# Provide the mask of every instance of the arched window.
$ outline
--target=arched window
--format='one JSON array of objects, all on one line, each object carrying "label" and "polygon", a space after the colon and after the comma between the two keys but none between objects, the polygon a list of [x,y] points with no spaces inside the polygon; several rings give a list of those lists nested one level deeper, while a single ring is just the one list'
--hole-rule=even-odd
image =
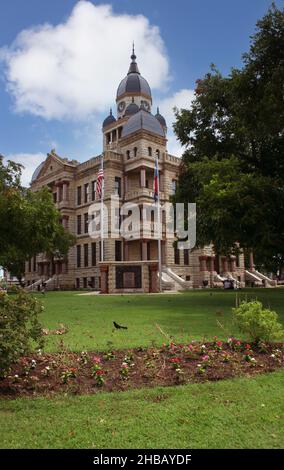
[{"label": "arched window", "polygon": [[159,149],[156,149],[156,156],[159,160],[160,156],[160,152]]},{"label": "arched window", "polygon": [[148,147],[148,156],[152,156],[152,148],[150,147]]},{"label": "arched window", "polygon": [[126,152],[127,160],[131,159],[130,158],[130,152],[128,149]]},{"label": "arched window", "polygon": [[138,156],[137,155],[137,149],[138,151],[137,147],[134,147],[134,157]]}]

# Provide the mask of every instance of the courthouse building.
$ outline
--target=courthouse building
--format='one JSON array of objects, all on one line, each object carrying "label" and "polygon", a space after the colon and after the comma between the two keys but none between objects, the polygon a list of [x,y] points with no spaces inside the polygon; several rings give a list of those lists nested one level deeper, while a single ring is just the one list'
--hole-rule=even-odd
[{"label": "courthouse building", "polygon": [[[25,280],[28,286],[38,287],[44,280],[48,289],[76,289],[89,288],[99,290],[103,293],[138,292],[155,292],[159,289],[158,268],[158,242],[154,232],[155,221],[151,216],[147,223],[147,230],[141,231],[131,239],[107,237],[103,243],[103,261],[101,257],[101,240],[90,237],[88,231],[89,220],[89,206],[97,201],[96,181],[101,164],[101,155],[94,157],[82,163],[61,157],[53,150],[34,172],[30,187],[35,191],[44,186],[49,188],[53,195],[54,201],[61,214],[63,226],[77,237],[76,244],[70,249],[67,259],[63,258],[59,255],[49,260],[44,253],[26,262]],[[109,209],[111,198],[116,194],[119,205],[126,203],[137,203],[141,209],[143,204],[153,205],[153,187],[155,160],[158,159],[159,173],[159,192],[161,205],[170,200],[171,195],[175,192],[179,173],[180,159],[167,152],[167,123],[158,110],[154,111],[150,86],[140,73],[133,50],[129,71],[118,86],[116,98],[116,113],[109,113],[102,125],[104,176],[105,187],[104,202]],[[162,217],[161,243],[162,281],[163,289],[174,290],[197,287],[222,285],[222,281],[228,277],[234,280],[244,286],[246,274],[243,255],[235,256],[215,256],[213,249],[209,246],[202,249],[186,250],[179,250],[166,235],[165,224]]]}]

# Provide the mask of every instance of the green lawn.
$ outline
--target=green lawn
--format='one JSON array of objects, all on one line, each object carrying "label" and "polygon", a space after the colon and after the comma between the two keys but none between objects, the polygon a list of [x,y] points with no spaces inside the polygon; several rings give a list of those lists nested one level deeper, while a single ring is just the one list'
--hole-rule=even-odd
[{"label": "green lawn", "polygon": [[4,448],[184,448],[283,448],[284,440],[283,426],[281,429],[281,414],[283,418],[283,372],[277,372],[272,374],[262,375],[250,379],[244,378],[213,383],[208,383],[166,388],[145,389],[115,393],[100,393],[90,396],[65,397],[61,396],[51,399],[38,398],[0,401],[0,444]]},{"label": "green lawn", "polygon": [[[68,326],[69,332],[62,336],[49,336],[47,341],[46,350],[52,351],[57,349],[58,342],[62,340],[71,350],[94,350],[107,348],[108,342],[112,342],[115,349],[131,347],[147,346],[154,342],[160,345],[165,340],[154,324],[159,324],[163,331],[172,336],[177,341],[187,341],[191,339],[211,339],[215,336],[226,338],[232,334],[240,336],[232,324],[231,308],[235,306],[235,292],[197,290],[175,295],[98,296],[82,296],[75,292],[49,292],[43,299],[46,308],[42,320],[46,327],[53,329],[57,327],[60,322]],[[243,298],[257,298],[263,302],[265,306],[275,309],[284,324],[284,289],[256,289],[243,291],[239,295]],[[113,331],[112,320],[128,326],[128,331]],[[223,325],[226,331],[222,330],[217,321]]]},{"label": "green lawn", "polygon": [[[87,396],[58,396],[51,398],[24,398],[12,400],[0,400],[0,448],[7,448],[170,448],[278,448],[284,446],[283,427],[281,432],[280,419],[283,414],[283,370],[270,374],[266,374],[255,377],[166,388],[145,389],[111,393],[99,393]],[[232,325],[231,309],[235,304],[235,292],[199,290],[174,295],[100,296],[82,296],[75,292],[48,293],[45,297],[41,296],[46,308],[43,314],[42,321],[47,328],[55,329],[61,322],[69,327],[68,333],[62,336],[48,336],[46,351],[56,351],[59,341],[64,340],[64,344],[73,350],[87,350],[106,349],[110,340],[114,349],[148,345],[152,343],[160,344],[166,340],[155,327],[156,323],[177,341],[217,337],[222,338],[232,334],[240,336]],[[284,324],[284,289],[258,289],[241,291],[241,297],[258,298],[267,306],[276,310]],[[126,331],[113,331],[112,320],[128,326]],[[219,320],[225,328],[226,333],[216,324]]]}]

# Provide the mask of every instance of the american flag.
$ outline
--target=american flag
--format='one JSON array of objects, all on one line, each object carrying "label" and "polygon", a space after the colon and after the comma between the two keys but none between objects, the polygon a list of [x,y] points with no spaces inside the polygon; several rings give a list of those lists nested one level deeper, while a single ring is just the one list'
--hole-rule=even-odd
[{"label": "american flag", "polygon": [[96,191],[98,198],[101,198],[103,193],[103,187],[104,177],[104,173],[103,168],[100,168],[98,173],[97,178]]},{"label": "american flag", "polygon": [[158,163],[158,159],[156,159],[155,162],[154,179],[154,197],[155,203],[158,199],[159,195],[159,178]]}]

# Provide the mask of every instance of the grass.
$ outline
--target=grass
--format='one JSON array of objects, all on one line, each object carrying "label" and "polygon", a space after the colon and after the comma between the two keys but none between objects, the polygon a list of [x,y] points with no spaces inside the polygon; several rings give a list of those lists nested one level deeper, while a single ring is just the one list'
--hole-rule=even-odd
[{"label": "grass", "polygon": [[2,448],[233,448],[281,448],[284,443],[284,432],[280,425],[280,419],[283,414],[283,372],[279,371],[271,374],[261,375],[254,378],[243,378],[219,382],[198,384],[167,388],[144,389],[113,393],[100,393],[88,396],[58,396],[52,399],[41,398],[0,401],[0,442]]},{"label": "grass", "polygon": [[[144,389],[110,393],[103,392],[86,396],[58,395],[52,398],[21,398],[13,400],[0,399],[0,448],[216,448],[279,448],[284,446],[284,436],[280,426],[280,418],[283,413],[283,371],[254,377],[165,388]],[[239,336],[232,323],[231,309],[235,306],[235,292],[200,290],[174,295],[100,296],[81,296],[74,292],[50,292],[42,299],[45,305],[42,321],[47,328],[55,329],[61,322],[69,327],[68,333],[62,336],[48,336],[46,351],[57,351],[60,339],[72,350],[85,350],[106,349],[109,341],[115,349],[161,344],[166,340],[155,327],[156,323],[177,341],[218,337],[223,338],[233,334]],[[277,311],[280,321],[284,322],[284,289],[254,289],[240,292],[241,297],[258,298],[265,305]],[[128,326],[126,331],[113,331],[112,320]],[[224,325],[226,332],[218,326],[217,319]]]},{"label": "grass", "polygon": [[[232,323],[232,315],[231,310],[235,305],[235,292],[221,291],[198,290],[174,295],[161,295],[87,296],[79,295],[75,292],[50,292],[42,299],[45,305],[45,310],[42,320],[45,326],[51,329],[56,329],[61,322],[69,327],[68,333],[63,336],[50,335],[47,340],[46,351],[53,351],[58,350],[58,344],[62,339],[67,347],[74,351],[107,349],[109,341],[114,349],[118,349],[151,345],[153,343],[160,345],[166,340],[155,326],[157,324],[177,341],[188,341],[194,339],[202,340],[204,338],[209,340],[216,336],[222,339],[232,335],[240,336]],[[280,319],[284,324],[284,289],[255,289],[239,292],[242,298],[257,298],[262,301],[264,305],[276,310]],[[113,330],[112,320],[128,326],[128,330]],[[224,326],[225,331],[220,328],[218,321]]]}]

